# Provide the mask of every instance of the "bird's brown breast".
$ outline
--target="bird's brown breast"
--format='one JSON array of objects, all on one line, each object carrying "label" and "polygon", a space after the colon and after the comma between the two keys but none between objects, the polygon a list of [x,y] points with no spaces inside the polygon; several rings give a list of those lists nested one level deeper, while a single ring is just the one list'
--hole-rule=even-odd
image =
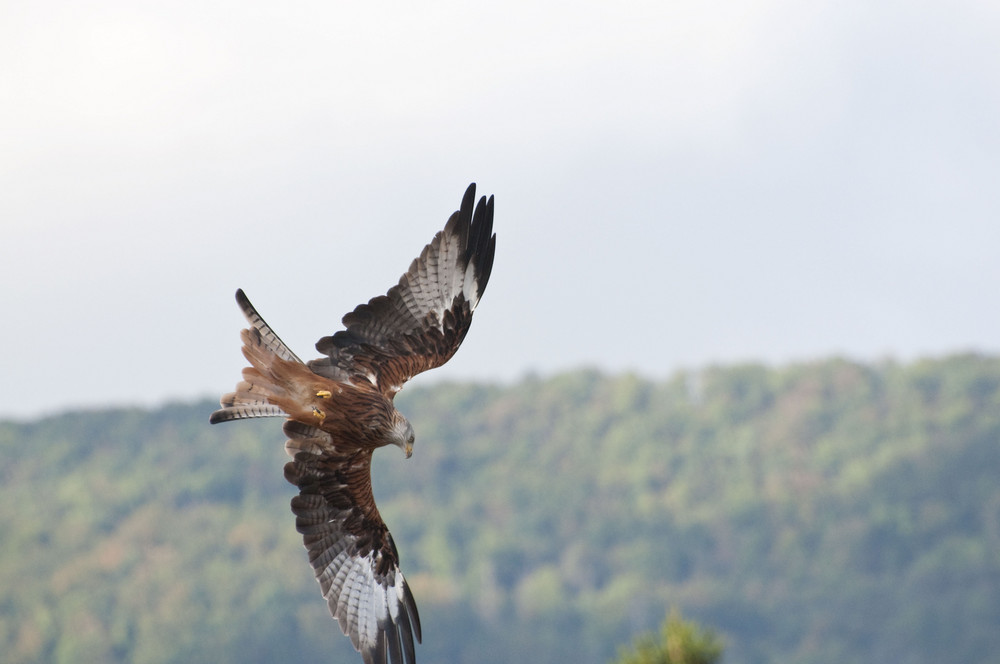
[{"label": "bird's brown breast", "polygon": [[328,432],[338,441],[350,441],[359,447],[370,448],[380,447],[390,443],[388,436],[391,428],[394,407],[378,390],[364,384],[343,383],[318,376],[306,370],[311,377],[306,388],[300,392],[303,402],[292,417],[300,421]]}]

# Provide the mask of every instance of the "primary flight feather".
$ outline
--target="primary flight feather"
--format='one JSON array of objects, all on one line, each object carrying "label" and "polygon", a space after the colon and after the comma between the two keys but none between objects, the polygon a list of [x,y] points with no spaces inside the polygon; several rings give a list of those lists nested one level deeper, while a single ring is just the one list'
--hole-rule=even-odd
[{"label": "primary flight feather", "polygon": [[394,408],[393,397],[409,378],[449,361],[462,343],[489,278],[494,258],[493,197],[475,202],[475,186],[470,184],[459,208],[388,292],[356,307],[343,318],[344,329],[320,339],[315,348],[324,356],[305,363],[274,333],[240,289],[235,298],[251,327],[242,331],[243,353],[249,363],[234,393],[224,395],[211,423],[254,417],[285,416],[286,452],[294,459],[285,465],[284,476],[301,491],[290,504],[329,611],[367,664],[413,664],[415,639],[421,641],[420,621],[414,599],[401,572],[396,547],[376,507],[371,487],[371,460],[374,449],[392,444],[411,455],[415,436],[411,424]]}]

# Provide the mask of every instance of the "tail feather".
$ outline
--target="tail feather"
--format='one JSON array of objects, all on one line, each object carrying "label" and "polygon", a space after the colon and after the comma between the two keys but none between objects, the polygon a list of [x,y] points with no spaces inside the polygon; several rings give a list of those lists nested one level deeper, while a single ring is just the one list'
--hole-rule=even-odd
[{"label": "tail feather", "polygon": [[272,366],[276,360],[281,360],[301,363],[300,359],[288,348],[259,315],[241,290],[237,292],[237,300],[245,316],[252,327],[241,331],[242,353],[252,366],[243,369],[243,380],[237,384],[235,392],[225,394],[219,402],[222,407],[211,414],[210,423],[216,423],[247,418],[287,416],[287,412],[271,401],[288,397],[287,392],[274,377]]},{"label": "tail feather", "polygon": [[262,345],[283,359],[302,363],[301,359],[283,342],[258,313],[241,288],[236,291],[236,300],[248,322],[260,333]]},{"label": "tail feather", "polygon": [[[249,403],[229,406],[215,411],[211,414],[209,422],[212,424],[241,419],[265,417],[283,417],[287,414],[278,407],[262,402]],[[227,394],[223,399],[223,405],[227,397],[234,397],[236,394]]]}]

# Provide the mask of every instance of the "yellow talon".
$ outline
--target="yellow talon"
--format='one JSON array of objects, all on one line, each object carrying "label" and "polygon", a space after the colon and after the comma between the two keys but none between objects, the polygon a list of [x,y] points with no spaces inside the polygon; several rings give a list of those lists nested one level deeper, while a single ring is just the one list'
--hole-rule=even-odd
[{"label": "yellow talon", "polygon": [[331,392],[327,390],[321,390],[316,393],[317,398],[318,397],[324,398],[328,398],[332,396]]},{"label": "yellow talon", "polygon": [[324,421],[326,416],[324,412],[313,405],[312,410],[313,415],[318,418],[321,423]]}]

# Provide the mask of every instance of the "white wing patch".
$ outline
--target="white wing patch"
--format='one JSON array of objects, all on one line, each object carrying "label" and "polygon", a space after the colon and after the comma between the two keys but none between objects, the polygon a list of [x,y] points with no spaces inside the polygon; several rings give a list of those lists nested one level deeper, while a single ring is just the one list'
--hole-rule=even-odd
[{"label": "white wing patch", "polygon": [[465,260],[465,248],[459,244],[462,236],[445,231],[437,234],[405,276],[407,288],[401,289],[401,298],[411,316],[416,320],[424,320],[428,314],[434,314],[437,327],[443,331],[443,312],[451,309],[457,296],[464,293],[467,300],[475,298],[476,289],[475,266],[470,262],[462,272],[461,267]]},{"label": "white wing patch", "polygon": [[[333,615],[354,646],[368,662],[370,653],[383,649],[398,650],[398,645],[392,646],[386,643],[386,639],[399,639],[399,634],[389,628],[397,623],[406,610],[406,599],[405,580],[398,568],[394,568],[383,582],[376,578],[377,554],[373,552],[365,556],[350,557],[344,550],[334,558],[318,577],[321,581],[332,578],[329,588],[325,595]],[[412,620],[406,615],[402,618],[409,624]]]}]

